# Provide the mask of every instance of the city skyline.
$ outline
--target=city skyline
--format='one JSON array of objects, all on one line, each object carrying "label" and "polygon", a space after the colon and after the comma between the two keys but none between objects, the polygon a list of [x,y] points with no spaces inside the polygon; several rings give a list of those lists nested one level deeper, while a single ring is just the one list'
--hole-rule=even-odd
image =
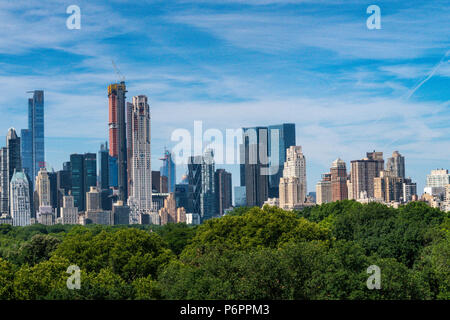
[{"label": "city skyline", "polygon": [[[406,159],[406,176],[411,176],[422,191],[430,169],[448,168],[450,153],[450,120],[448,86],[450,74],[448,55],[449,10],[439,1],[424,4],[416,1],[406,4],[381,2],[382,30],[369,30],[365,27],[367,6],[360,1],[322,1],[320,7],[309,1],[266,1],[262,3],[237,1],[231,3],[199,1],[164,3],[150,1],[133,9],[116,2],[109,4],[81,1],[82,26],[80,30],[68,30],[65,26],[65,7],[59,3],[19,2],[2,5],[1,27],[9,21],[16,21],[8,29],[11,34],[0,46],[0,54],[2,58],[0,81],[5,94],[0,97],[0,109],[9,116],[0,119],[3,136],[11,126],[18,131],[27,127],[27,90],[41,90],[45,91],[45,159],[57,171],[72,153],[97,153],[100,144],[107,140],[107,126],[108,110],[105,86],[119,81],[111,63],[113,59],[127,79],[128,97],[146,94],[152,107],[153,136],[152,143],[152,162],[157,169],[165,146],[170,147],[170,133],[177,128],[192,129],[194,120],[203,120],[205,127],[221,129],[271,125],[288,122],[296,123],[296,145],[301,145],[307,160],[308,192],[312,190],[322,174],[338,156],[349,166],[351,160],[360,159],[369,150],[381,151],[386,155],[397,149]],[[233,174],[233,186],[239,185],[239,167],[222,166]],[[177,169],[177,181],[188,171],[182,167]],[[102,16],[114,17],[115,25],[111,26]],[[142,21],[142,28],[129,23],[130,19]],[[149,44],[142,48],[139,41]],[[277,14],[271,17],[274,7]],[[15,10],[19,5],[25,10]]]}]

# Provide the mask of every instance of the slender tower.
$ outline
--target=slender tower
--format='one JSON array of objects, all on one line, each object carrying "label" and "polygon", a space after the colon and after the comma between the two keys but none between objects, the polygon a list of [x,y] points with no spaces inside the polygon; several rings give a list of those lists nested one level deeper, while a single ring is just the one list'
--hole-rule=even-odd
[{"label": "slender tower", "polygon": [[151,152],[151,145],[150,140],[151,136],[150,119],[150,112],[146,95],[140,95],[133,97],[133,107],[131,117],[131,121],[132,157],[132,164],[131,168],[132,176],[132,196],[137,210],[141,212],[150,212],[152,209],[152,189]]},{"label": "slender tower", "polygon": [[124,81],[112,84],[108,86],[109,112],[109,128],[110,156],[117,159],[118,180],[119,200],[126,202],[128,195],[127,162],[126,126],[125,117],[126,119],[125,100],[126,87]]}]

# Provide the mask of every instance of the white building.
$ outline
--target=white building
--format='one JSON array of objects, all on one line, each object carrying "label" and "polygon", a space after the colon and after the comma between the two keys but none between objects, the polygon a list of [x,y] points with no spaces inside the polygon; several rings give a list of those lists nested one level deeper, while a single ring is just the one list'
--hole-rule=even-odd
[{"label": "white building", "polygon": [[78,212],[78,208],[74,206],[74,200],[73,196],[69,195],[63,197],[63,206],[61,209],[61,223],[64,224],[78,224],[79,222]]},{"label": "white building", "polygon": [[283,175],[279,183],[279,204],[282,209],[291,209],[298,205],[303,204],[306,199],[307,190],[306,171],[306,159],[302,152],[302,146],[291,146],[286,151],[286,160],[284,164]]},{"label": "white building", "polygon": [[424,193],[426,193],[434,196],[438,196],[442,198],[444,197],[445,189],[445,188],[449,183],[450,185],[450,175],[448,171],[449,170],[441,169],[437,169],[435,170],[431,170],[431,174],[427,175],[427,183],[425,188],[424,189]]},{"label": "white building", "polygon": [[26,226],[31,224],[30,196],[29,195],[29,183],[27,177],[23,171],[18,171],[14,170],[13,176],[11,180],[10,187],[10,202],[11,216],[13,220],[13,226]]},{"label": "white building", "polygon": [[200,215],[195,213],[186,213],[186,224],[193,225],[199,225],[200,223]]},{"label": "white building", "polygon": [[54,225],[55,221],[55,217],[51,206],[40,206],[38,211],[37,214],[37,219],[38,223],[45,225]]},{"label": "white building", "polygon": [[150,112],[146,95],[133,96],[130,124],[131,126],[131,149],[132,154],[131,163],[131,191],[132,196],[129,199],[129,205],[131,210],[130,215],[130,223],[137,223],[140,212],[150,213],[152,209],[152,183],[151,160],[151,145],[150,140],[151,136],[150,117]]}]

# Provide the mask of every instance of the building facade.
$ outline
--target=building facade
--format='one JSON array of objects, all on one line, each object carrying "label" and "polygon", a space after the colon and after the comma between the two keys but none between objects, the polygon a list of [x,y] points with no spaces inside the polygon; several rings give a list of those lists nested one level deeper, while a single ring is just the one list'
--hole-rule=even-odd
[{"label": "building facade", "polygon": [[392,152],[392,157],[388,158],[386,165],[386,170],[392,172],[393,175],[397,177],[404,178],[405,178],[405,158],[397,151]]},{"label": "building facade", "polygon": [[13,226],[26,226],[31,224],[31,215],[30,200],[29,183],[27,177],[23,171],[15,171],[11,180],[10,187],[10,202],[11,216],[13,220]]},{"label": "building facade", "polygon": [[320,205],[323,204],[332,202],[332,192],[331,177],[331,173],[324,173],[326,174],[322,174],[322,180],[317,183],[316,186],[316,203]]},{"label": "building facade", "polygon": [[346,163],[338,157],[332,164],[331,169],[330,167],[331,179],[332,197],[332,201],[338,201],[348,199],[347,178]]},{"label": "building facade", "polygon": [[224,169],[216,169],[214,177],[215,185],[216,205],[217,213],[222,216],[226,209],[232,207],[232,174],[228,172]]},{"label": "building facade", "polygon": [[22,156],[23,160],[22,164],[26,174],[28,175],[32,182],[37,175],[40,168],[41,167],[45,166],[45,155],[44,132],[44,91],[40,90],[36,90],[32,91],[33,97],[28,100],[28,129],[24,129],[21,131],[22,139]]},{"label": "building facade", "polygon": [[135,207],[140,213],[144,212],[149,213],[152,209],[152,182],[151,159],[151,141],[150,112],[147,97],[143,95],[133,97],[133,107],[130,126],[131,126],[132,151],[131,164],[131,193]]},{"label": "building facade", "polygon": [[175,188],[176,180],[176,167],[173,159],[173,155],[170,151],[166,150],[165,150],[163,158],[159,159],[163,161],[163,164],[160,170],[160,175],[163,176],[167,177],[167,191],[165,192],[170,192],[168,193],[174,192]]},{"label": "building facade", "polygon": [[126,98],[125,94],[127,93],[125,82],[121,82],[112,84],[108,86],[109,114],[109,155],[117,160],[117,175],[119,195],[119,200],[126,202],[128,197],[127,159],[126,124],[126,113],[125,106]]},{"label": "building facade", "polygon": [[279,199],[280,207],[286,209],[292,209],[297,206],[305,203],[307,190],[306,167],[306,159],[302,151],[301,146],[290,146],[286,151],[286,160],[283,167],[283,174],[279,182]]}]

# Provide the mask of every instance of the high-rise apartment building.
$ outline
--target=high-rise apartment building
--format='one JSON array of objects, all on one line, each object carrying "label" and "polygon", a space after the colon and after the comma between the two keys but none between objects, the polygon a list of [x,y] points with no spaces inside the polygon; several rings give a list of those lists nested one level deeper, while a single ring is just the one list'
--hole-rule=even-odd
[{"label": "high-rise apartment building", "polygon": [[22,129],[21,133],[22,139],[22,158],[23,160],[22,165],[26,174],[28,174],[32,182],[37,175],[39,170],[39,169],[45,165],[45,155],[44,132],[44,92],[41,90],[32,91],[33,97],[28,100],[28,129]]},{"label": "high-rise apartment building", "polygon": [[125,118],[126,118],[125,102],[126,98],[125,95],[127,91],[126,89],[125,82],[121,82],[112,84],[108,86],[109,112],[109,150],[110,156],[117,159],[117,170],[118,172],[117,176],[118,180],[119,200],[126,202],[128,197],[127,159],[126,124]]},{"label": "high-rise apartment building", "polygon": [[324,173],[326,174],[322,174],[322,180],[317,183],[316,186],[316,203],[320,205],[321,204],[323,204],[332,202],[332,190],[331,177],[331,173]]},{"label": "high-rise apartment building", "polygon": [[0,214],[4,214],[9,215],[9,193],[10,193],[9,189],[10,183],[8,167],[8,152],[6,147],[2,147],[0,150]]},{"label": "high-rise apartment building", "polygon": [[375,161],[375,176],[378,177],[380,176],[380,172],[384,170],[384,165],[383,152],[376,152],[375,150],[372,152],[368,152],[366,153],[367,157],[367,159]]},{"label": "high-rise apartment building", "polygon": [[445,188],[450,182],[450,175],[447,169],[437,169],[435,170],[431,170],[431,174],[427,175],[426,186],[424,189],[424,192],[433,196],[437,196],[442,199],[445,194]]},{"label": "high-rise apartment building", "polygon": [[63,206],[60,210],[61,218],[61,223],[64,224],[78,224],[78,208],[74,206],[74,200],[73,196],[69,195],[67,195],[63,197]]},{"label": "high-rise apartment building", "polygon": [[89,212],[100,211],[102,210],[101,205],[101,194],[97,187],[91,186],[89,190],[86,194],[86,211]]},{"label": "high-rise apartment building", "polygon": [[232,174],[228,172],[224,169],[216,169],[214,178],[215,182],[216,207],[216,209],[218,214],[223,215],[225,210],[232,207]]},{"label": "high-rise apartment building", "polygon": [[44,168],[40,168],[40,169],[37,176],[36,177],[36,184],[35,182],[36,191],[38,198],[38,208],[46,206],[44,207],[50,206],[51,202],[51,198],[50,181],[48,173],[45,167]]},{"label": "high-rise apartment building", "polygon": [[151,136],[150,113],[146,95],[133,96],[133,108],[131,116],[131,143],[132,147],[131,168],[131,192],[134,204],[133,208],[141,213],[149,213],[152,209],[152,182],[151,159]]},{"label": "high-rise apartment building", "polygon": [[26,226],[31,224],[30,196],[28,179],[23,171],[15,171],[11,180],[10,187],[10,202],[11,216],[13,220],[13,226]]},{"label": "high-rise apartment building", "polygon": [[348,199],[347,178],[346,163],[339,158],[333,162],[330,170],[331,176],[332,200],[333,202],[336,201]]},{"label": "high-rise apartment building", "polygon": [[384,170],[380,172],[380,176],[374,178],[374,198],[382,200],[386,202],[399,202],[403,197],[403,185],[404,179],[395,175],[395,173],[390,171]]},{"label": "high-rise apartment building", "polygon": [[351,178],[352,192],[353,198],[357,200],[367,196],[367,198],[374,198],[374,178],[380,175],[377,171],[381,166],[381,162],[379,159],[377,160],[365,158],[361,160],[355,160],[351,161]]},{"label": "high-rise apartment building", "polygon": [[286,151],[286,160],[284,164],[283,173],[282,177],[279,182],[279,203],[281,208],[288,209],[292,209],[296,206],[304,203],[306,199],[307,188],[306,171],[306,159],[302,151],[301,146],[290,146]]},{"label": "high-rise apartment building", "polygon": [[450,175],[448,170],[442,169],[438,169],[434,170],[431,170],[431,172],[427,177],[427,181],[426,186],[429,187],[443,187],[445,188],[449,183],[450,185]]},{"label": "high-rise apartment building", "polygon": [[388,158],[386,165],[386,170],[391,172],[394,176],[402,178],[405,178],[405,158],[397,151],[392,152],[392,157]]}]

